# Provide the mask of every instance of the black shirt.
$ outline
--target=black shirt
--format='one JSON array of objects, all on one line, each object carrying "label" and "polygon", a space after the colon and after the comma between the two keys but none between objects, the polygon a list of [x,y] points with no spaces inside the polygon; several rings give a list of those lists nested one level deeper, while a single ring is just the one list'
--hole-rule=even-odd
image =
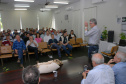
[{"label": "black shirt", "polygon": [[[69,41],[69,37],[67,41],[67,35],[65,38],[63,35],[64,39],[63,44],[67,43]],[[62,40],[61,36],[59,41],[63,41]]]}]

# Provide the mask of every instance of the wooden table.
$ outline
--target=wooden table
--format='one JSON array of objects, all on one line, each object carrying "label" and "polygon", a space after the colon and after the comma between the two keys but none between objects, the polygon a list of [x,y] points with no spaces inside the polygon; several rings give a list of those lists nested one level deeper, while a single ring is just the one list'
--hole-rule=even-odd
[{"label": "wooden table", "polygon": [[[84,71],[83,70],[84,65],[88,65],[88,68],[91,69],[91,67],[89,63],[88,62],[88,58],[85,56],[81,57],[79,57],[74,59],[66,60],[63,61],[63,64],[59,70],[58,68],[58,76],[57,81],[54,81],[54,74],[52,73],[47,74],[43,74],[40,76],[41,80],[40,84],[80,84],[80,83],[82,79],[82,75],[78,73],[80,72]],[[11,71],[3,73],[0,73],[0,84],[23,84],[22,79],[22,71],[21,69],[19,70]]]}]

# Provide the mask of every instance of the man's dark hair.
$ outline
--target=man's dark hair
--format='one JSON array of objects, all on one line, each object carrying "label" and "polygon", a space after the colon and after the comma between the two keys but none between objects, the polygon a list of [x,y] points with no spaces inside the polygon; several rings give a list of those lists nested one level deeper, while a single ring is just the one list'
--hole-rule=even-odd
[{"label": "man's dark hair", "polygon": [[26,35],[28,34],[30,33],[26,33]]},{"label": "man's dark hair", "polygon": [[37,34],[39,34],[39,38],[40,38],[40,34],[38,33],[36,33],[36,37],[37,39]]},{"label": "man's dark hair", "polygon": [[22,74],[22,78],[24,82],[24,84],[38,84],[40,75],[38,68],[35,66],[31,66],[31,65],[27,67],[23,70]]},{"label": "man's dark hair", "polygon": [[71,35],[71,32],[75,32],[72,30],[70,32]]},{"label": "man's dark hair", "polygon": [[66,32],[68,31],[63,31],[63,36]]}]

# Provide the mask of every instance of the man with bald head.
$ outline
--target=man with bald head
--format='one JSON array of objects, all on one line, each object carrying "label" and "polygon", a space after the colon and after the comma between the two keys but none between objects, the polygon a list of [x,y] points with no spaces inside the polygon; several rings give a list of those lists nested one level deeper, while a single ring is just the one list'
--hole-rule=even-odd
[{"label": "man with bald head", "polygon": [[126,71],[126,53],[121,52],[117,52],[117,53],[114,58],[115,59],[111,59],[108,63],[108,65],[112,65],[110,64],[114,62],[117,63],[113,66],[111,66],[114,72],[115,80],[115,84],[126,84],[126,73],[125,75]]},{"label": "man with bald head", "polygon": [[[105,65],[104,62],[104,58],[101,54],[97,53],[98,54],[94,54],[92,57],[92,64],[94,68],[91,70],[90,71],[88,70],[84,72],[83,72],[82,76],[83,74],[83,79],[81,83],[82,84],[115,84],[114,73],[112,69],[109,65]],[[88,74],[86,78],[86,76],[87,72]]]},{"label": "man with bald head", "polygon": [[38,42],[37,44],[36,40],[33,39],[33,36],[30,36],[28,42],[27,40],[26,47],[27,47],[29,52],[34,52],[35,54],[37,64],[38,62],[39,64],[38,51]]}]

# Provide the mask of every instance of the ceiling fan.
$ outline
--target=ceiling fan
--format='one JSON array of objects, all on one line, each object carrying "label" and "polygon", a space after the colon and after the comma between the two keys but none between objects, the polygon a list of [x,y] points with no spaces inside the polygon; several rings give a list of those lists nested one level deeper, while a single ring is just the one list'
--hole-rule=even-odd
[{"label": "ceiling fan", "polygon": [[49,5],[50,3],[50,2],[46,0],[46,1],[45,5]]},{"label": "ceiling fan", "polygon": [[0,5],[3,4],[9,4],[6,2],[2,2],[2,0],[0,0]]}]

